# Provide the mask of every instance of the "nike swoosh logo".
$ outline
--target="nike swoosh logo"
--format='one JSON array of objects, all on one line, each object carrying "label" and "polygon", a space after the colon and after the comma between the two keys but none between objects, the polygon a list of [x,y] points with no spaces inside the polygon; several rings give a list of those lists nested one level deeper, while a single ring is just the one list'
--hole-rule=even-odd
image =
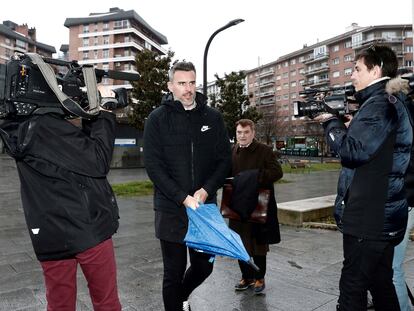
[{"label": "nike swoosh logo", "polygon": [[204,132],[212,128],[208,127],[210,126],[205,125],[201,127],[201,132]]}]

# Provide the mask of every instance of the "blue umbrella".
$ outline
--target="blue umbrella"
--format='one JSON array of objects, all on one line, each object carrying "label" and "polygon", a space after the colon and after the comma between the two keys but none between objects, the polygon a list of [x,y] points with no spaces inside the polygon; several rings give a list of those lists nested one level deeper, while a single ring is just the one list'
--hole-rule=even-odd
[{"label": "blue umbrella", "polygon": [[214,255],[226,256],[244,261],[251,265],[257,272],[259,269],[254,263],[252,259],[247,252],[243,244],[239,235],[228,227],[218,209],[216,204],[203,204],[196,209],[186,208],[189,221],[188,230],[184,240],[188,247],[207,253]]}]

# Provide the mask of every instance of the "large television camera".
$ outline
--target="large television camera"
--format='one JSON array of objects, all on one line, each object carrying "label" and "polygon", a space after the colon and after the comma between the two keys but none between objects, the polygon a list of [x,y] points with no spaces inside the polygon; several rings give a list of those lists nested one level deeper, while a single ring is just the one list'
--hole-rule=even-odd
[{"label": "large television camera", "polygon": [[[90,65],[80,65],[75,61],[67,61],[42,57],[35,53],[15,54],[6,64],[0,64],[0,119],[14,119],[23,118],[35,114],[58,113],[70,117],[94,118],[99,112],[99,106],[111,110],[128,106],[128,98],[125,88],[114,89],[115,98],[102,98],[96,84],[101,82],[104,77],[120,80],[137,81],[140,74],[121,72],[109,70],[95,69]],[[64,69],[65,73],[56,73],[60,69]]]},{"label": "large television camera", "polygon": [[346,86],[342,87],[330,87],[315,89],[317,88],[310,88],[300,92],[299,94],[305,101],[294,101],[294,117],[301,117],[305,116],[313,119],[323,113],[330,113],[340,117],[346,114],[353,114],[358,110],[359,106],[353,97],[355,90],[353,86]]}]

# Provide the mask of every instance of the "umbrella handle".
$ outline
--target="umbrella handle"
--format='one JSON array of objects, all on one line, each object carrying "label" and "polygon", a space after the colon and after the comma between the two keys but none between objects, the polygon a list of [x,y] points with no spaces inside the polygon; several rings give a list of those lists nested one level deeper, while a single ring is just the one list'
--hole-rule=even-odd
[{"label": "umbrella handle", "polygon": [[257,272],[258,272],[260,271],[259,267],[255,264],[252,258],[251,258],[246,262]]}]

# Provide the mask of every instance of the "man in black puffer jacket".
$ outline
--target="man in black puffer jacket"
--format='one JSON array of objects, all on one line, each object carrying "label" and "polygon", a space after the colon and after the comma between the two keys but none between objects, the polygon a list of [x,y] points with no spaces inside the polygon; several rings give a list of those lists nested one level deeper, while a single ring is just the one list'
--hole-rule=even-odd
[{"label": "man in black puffer jacket", "polygon": [[230,144],[221,114],[214,109],[206,105],[206,98],[201,94],[196,92],[196,75],[194,65],[189,62],[178,62],[170,70],[168,86],[171,93],[164,97],[161,105],[150,114],[145,124],[144,137],[144,153],[146,170],[155,187],[154,199],[156,236],[160,240],[164,266],[163,291],[164,306],[167,311],[189,310],[188,298],[192,291],[198,286],[212,273],[213,263],[209,261],[212,256],[189,249],[191,265],[186,272],[187,254],[187,248],[183,241],[187,230],[188,220],[185,208],[197,208],[199,203],[216,203],[216,192],[223,184],[231,165]]},{"label": "man in black puffer jacket", "polygon": [[118,207],[111,187],[106,178],[111,161],[115,136],[115,114],[102,110],[96,119],[83,121],[82,128],[77,127],[58,114],[33,115],[25,120],[0,120],[0,135],[4,142],[8,154],[15,159],[21,184],[21,196],[24,213],[35,253],[42,266],[46,286],[47,310],[76,310],[76,277],[77,265],[80,265],[87,281],[94,310],[121,310],[117,291],[116,270],[114,251],[111,237],[118,230]]},{"label": "man in black puffer jacket", "polygon": [[344,259],[340,283],[340,293],[338,310],[356,311],[365,310],[367,305],[367,289],[371,292],[376,310],[393,311],[400,310],[392,278],[393,274],[392,265],[394,248],[403,238],[407,222],[408,206],[404,191],[404,175],[408,166],[413,135],[408,113],[404,104],[396,97],[386,93],[386,83],[396,76],[398,64],[396,54],[387,46],[373,46],[356,55],[356,64],[351,78],[356,90],[355,97],[360,105],[360,109],[350,122],[344,123],[336,117],[328,114],[317,117],[323,124],[329,145],[341,158],[342,168],[338,183],[338,193],[335,205],[335,216],[338,226],[343,232]]}]

